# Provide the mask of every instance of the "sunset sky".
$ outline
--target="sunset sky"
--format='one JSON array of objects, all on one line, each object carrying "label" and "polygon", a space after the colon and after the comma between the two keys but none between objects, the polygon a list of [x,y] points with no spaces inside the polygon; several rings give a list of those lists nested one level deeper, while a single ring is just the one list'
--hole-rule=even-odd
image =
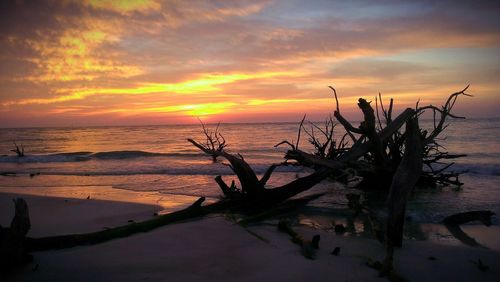
[{"label": "sunset sky", "polygon": [[305,112],[312,120],[321,120],[334,109],[335,103],[328,85],[335,86],[340,96],[341,110],[350,118],[357,118],[356,100],[361,96],[371,100],[380,92],[388,99],[393,96],[399,109],[413,105],[419,98],[421,104],[441,104],[449,94],[471,84],[470,91],[475,97],[460,100],[455,112],[470,117],[500,117],[500,2],[496,1],[257,1],[69,1],[0,1],[0,127],[194,123],[197,116],[208,122],[298,121]]}]

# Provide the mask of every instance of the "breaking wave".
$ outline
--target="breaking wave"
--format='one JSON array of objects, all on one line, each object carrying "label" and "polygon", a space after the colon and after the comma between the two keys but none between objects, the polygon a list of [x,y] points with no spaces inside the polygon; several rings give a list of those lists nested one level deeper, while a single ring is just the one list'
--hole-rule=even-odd
[{"label": "breaking wave", "polygon": [[27,155],[23,157],[8,155],[0,156],[0,163],[41,163],[64,162],[79,162],[88,161],[93,159],[106,160],[110,160],[131,159],[135,158],[158,157],[162,156],[165,157],[198,157],[204,155],[200,153],[161,153],[141,151],[130,151],[126,150],[124,151],[119,151],[99,152],[95,153],[91,152],[78,152],[62,153],[42,155]]}]

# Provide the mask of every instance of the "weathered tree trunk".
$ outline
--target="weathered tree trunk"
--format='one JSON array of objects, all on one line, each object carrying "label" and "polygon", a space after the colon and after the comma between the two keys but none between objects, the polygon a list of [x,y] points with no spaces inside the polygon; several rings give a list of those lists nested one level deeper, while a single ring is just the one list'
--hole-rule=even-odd
[{"label": "weathered tree trunk", "polygon": [[31,226],[29,216],[28,206],[25,200],[21,198],[14,199],[15,210],[15,214],[11,223],[10,228],[4,228],[0,226],[0,269],[4,271],[28,262],[32,259],[26,250],[25,241],[25,237]]},{"label": "weathered tree trunk", "polygon": [[373,108],[370,105],[365,99],[360,98],[358,104],[359,108],[363,111],[364,120],[360,127],[362,130],[364,135],[369,139],[370,143],[370,150],[374,157],[375,163],[378,167],[385,168],[387,165],[387,157],[385,152],[383,149],[382,141],[376,130],[375,116]]},{"label": "weathered tree trunk", "polygon": [[386,269],[392,268],[394,247],[401,247],[403,236],[403,230],[405,215],[407,201],[419,178],[422,171],[422,155],[423,145],[418,123],[418,118],[414,117],[406,122],[406,133],[405,152],[400,164],[395,173],[390,190],[388,198],[388,217],[386,238],[387,252],[385,263]]},{"label": "weathered tree trunk", "polygon": [[231,168],[235,173],[240,181],[241,187],[243,193],[257,193],[265,188],[263,184],[259,181],[255,173],[249,165],[240,157],[235,156],[224,151],[213,150],[205,147],[195,141],[191,139],[186,139],[191,143],[202,151],[208,155],[222,156],[230,162]]},{"label": "weathered tree trunk", "polygon": [[[208,155],[214,155],[221,156],[228,160],[231,168],[238,178],[241,186],[241,196],[246,202],[250,203],[256,208],[266,207],[283,201],[295,195],[311,188],[326,178],[329,174],[329,169],[321,169],[307,176],[295,180],[282,186],[270,189],[266,189],[264,185],[268,180],[277,165],[271,165],[261,179],[259,180],[253,170],[241,155],[237,156],[228,153],[224,151],[220,151],[212,150],[202,145],[191,139],[187,140]],[[235,189],[230,188],[219,175],[215,179],[218,184],[225,195],[229,194],[234,195]]]}]

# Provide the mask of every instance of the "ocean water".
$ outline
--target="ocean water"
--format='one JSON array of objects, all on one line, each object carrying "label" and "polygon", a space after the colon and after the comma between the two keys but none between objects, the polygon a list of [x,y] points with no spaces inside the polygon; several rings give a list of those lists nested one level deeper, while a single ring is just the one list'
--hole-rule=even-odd
[{"label": "ocean water", "polygon": [[[219,188],[213,180],[214,176],[221,175],[228,181],[235,178],[229,168],[221,163],[212,163],[211,159],[186,141],[189,137],[203,142],[204,138],[199,125],[166,125],[162,126],[123,126],[101,127],[0,129],[0,180],[0,190],[6,187],[20,189],[27,187],[52,187],[107,186],[134,191],[157,191],[165,195],[189,195],[216,198],[220,196]],[[473,119],[469,120],[454,120],[445,132],[446,139],[440,141],[450,153],[469,155],[457,160],[452,169],[464,172],[461,179],[465,184],[460,191],[449,187],[416,192],[409,203],[408,212],[415,221],[430,223],[440,222],[444,216],[461,211],[488,209],[500,214],[500,119]],[[260,123],[256,124],[221,124],[219,129],[229,144],[228,151],[242,154],[258,174],[262,174],[270,164],[282,162],[286,146],[277,148],[273,146],[283,140],[296,140],[298,123]],[[346,200],[344,195],[353,189],[325,180],[310,192],[326,192],[326,195],[310,204],[314,209],[345,208]],[[268,184],[275,187],[312,171],[299,167],[278,167]],[[14,141],[24,146],[26,156],[18,159],[12,151]],[[304,133],[300,144],[303,150],[311,150]],[[430,126],[430,122],[422,122],[423,127]],[[500,225],[496,217],[493,224]]]}]

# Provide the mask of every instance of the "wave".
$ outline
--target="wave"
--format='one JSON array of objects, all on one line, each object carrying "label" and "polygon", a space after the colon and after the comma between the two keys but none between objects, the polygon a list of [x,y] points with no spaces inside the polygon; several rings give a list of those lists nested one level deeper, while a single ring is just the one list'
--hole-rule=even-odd
[{"label": "wave", "polygon": [[451,171],[460,172],[473,175],[483,175],[496,176],[500,176],[500,164],[498,163],[456,163],[446,170]]},{"label": "wave", "polygon": [[150,152],[142,151],[111,151],[109,152],[100,152],[92,154],[91,157],[99,159],[126,159],[130,158],[147,157],[161,156],[165,154],[159,153]]},{"label": "wave", "polygon": [[483,163],[481,164],[456,164],[451,167],[451,170],[458,171],[462,171],[469,174],[478,175],[483,175],[500,176],[500,164],[497,163],[493,164],[489,163],[485,164]]},{"label": "wave", "polygon": [[[181,167],[134,167],[133,169],[120,167],[106,167],[86,169],[84,168],[76,170],[71,168],[59,167],[32,169],[18,170],[10,172],[0,172],[15,175],[27,175],[37,173],[44,175],[80,176],[120,176],[143,175],[218,175],[232,175],[234,174],[229,167],[219,164],[211,165],[193,165]],[[301,167],[285,166],[274,169],[276,173],[299,172],[304,169]],[[251,165],[256,174],[264,174],[269,165],[261,164],[254,164],[256,165]]]},{"label": "wave", "polygon": [[0,163],[40,163],[63,162],[77,162],[88,161],[93,159],[106,160],[116,160],[137,158],[156,157],[186,157],[186,158],[203,156],[203,153],[163,153],[140,151],[135,151],[126,150],[120,151],[99,152],[95,153],[91,152],[77,152],[61,153],[41,155],[27,155],[23,157],[12,156],[6,155],[0,156]]}]

